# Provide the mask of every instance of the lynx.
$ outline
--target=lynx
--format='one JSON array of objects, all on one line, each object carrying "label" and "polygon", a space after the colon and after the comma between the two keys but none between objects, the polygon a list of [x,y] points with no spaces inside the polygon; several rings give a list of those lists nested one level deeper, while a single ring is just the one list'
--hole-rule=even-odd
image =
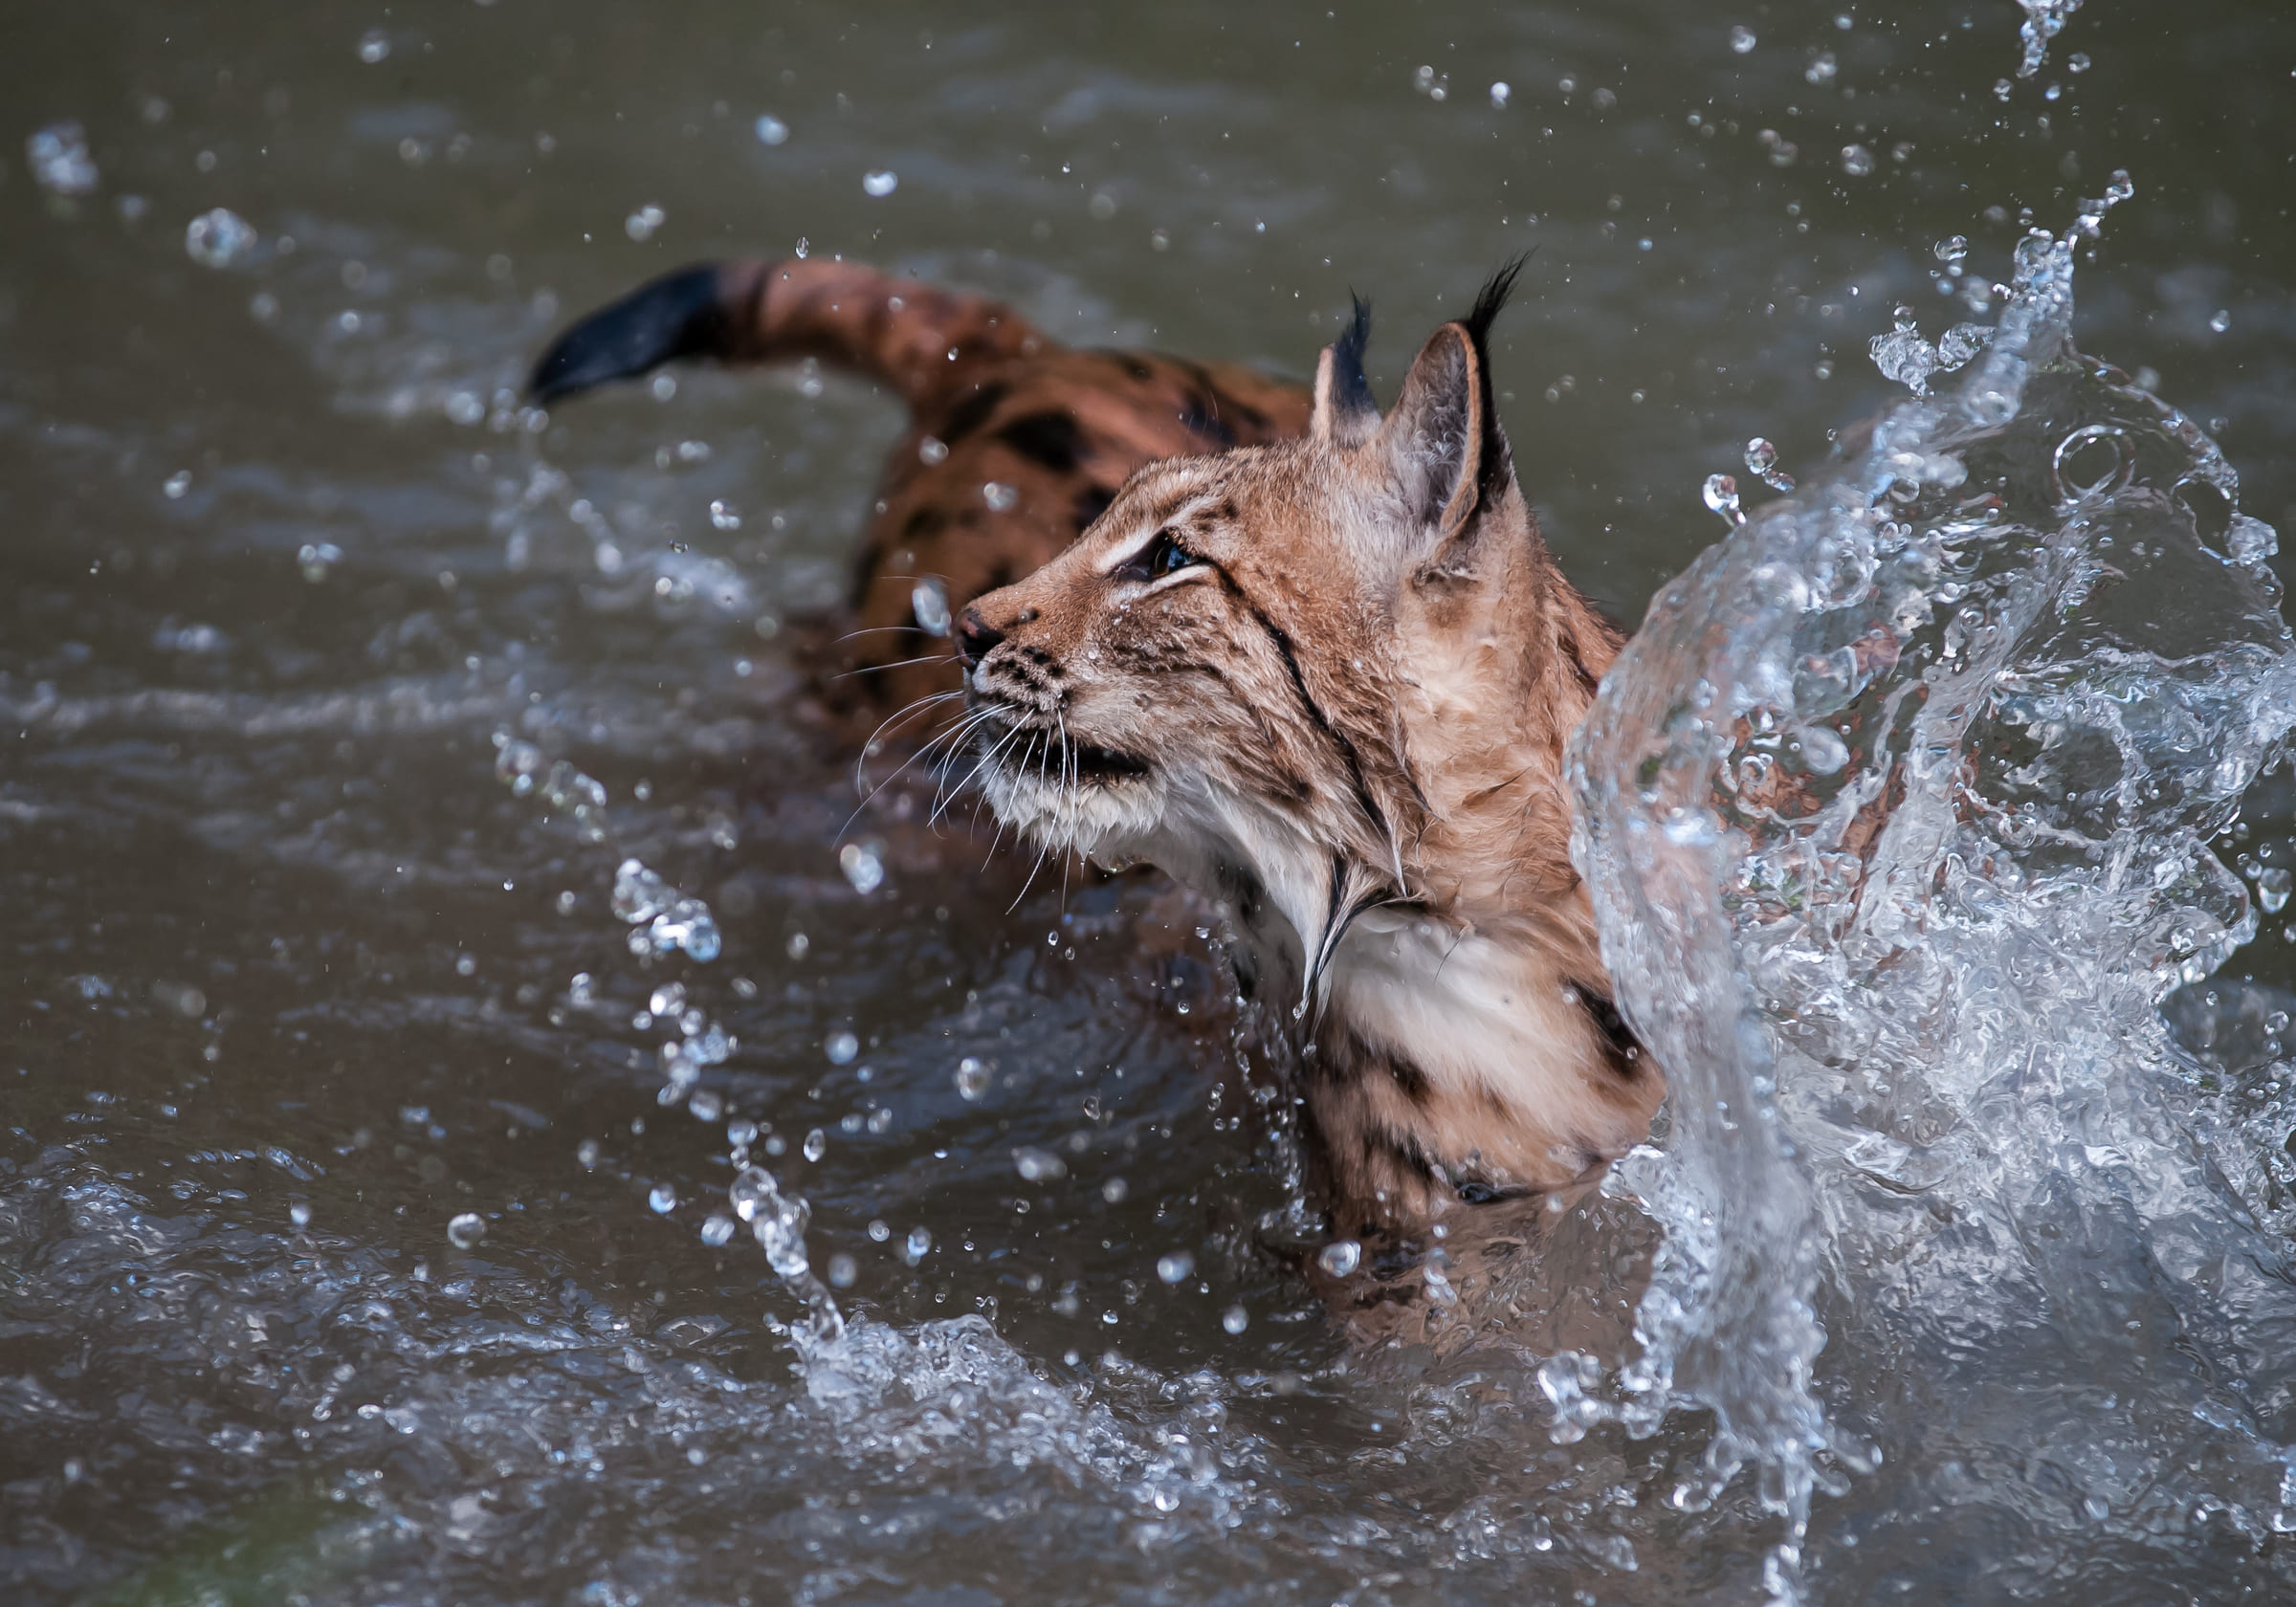
[{"label": "lynx", "polygon": [[[1049,848],[1163,868],[1222,909],[1240,986],[1297,1025],[1306,1126],[1324,1194],[1342,1231],[1409,1241],[1449,1213],[1578,1184],[1644,1134],[1665,1088],[1613,1008],[1586,896],[1570,863],[1562,749],[1623,638],[1560,574],[1525,502],[1493,405],[1485,341],[1514,276],[1496,275],[1466,317],[1435,331],[1382,420],[1362,371],[1367,311],[1320,357],[1312,396],[1237,366],[1060,346],[997,301],[834,261],[708,263],[667,275],[577,322],[541,359],[531,388],[547,401],[688,356],[751,363],[820,358],[872,374],[909,404],[912,425],[893,452],[854,586],[858,665],[861,713],[871,718],[963,680],[985,794],[999,818]],[[955,610],[955,653],[938,634],[941,602]]]},{"label": "lynx", "polygon": [[1514,277],[1512,268],[1491,279],[1467,317],[1439,327],[1413,362],[1393,411],[1382,419],[1361,370],[1367,313],[1320,355],[1307,438],[1157,462],[1136,472],[1078,540],[1028,578],[976,600],[957,627],[986,796],[1000,821],[1039,843],[1111,865],[1152,862],[1216,902],[1231,928],[1240,985],[1275,996],[1303,1024],[1301,1082],[1311,1134],[1343,1227],[1412,1234],[1450,1209],[1556,1189],[1583,1179],[1645,1134],[1665,1087],[1612,1008],[1588,900],[1569,859],[1563,748],[1623,640],[1554,563],[1519,486],[1492,397],[1485,340]]}]

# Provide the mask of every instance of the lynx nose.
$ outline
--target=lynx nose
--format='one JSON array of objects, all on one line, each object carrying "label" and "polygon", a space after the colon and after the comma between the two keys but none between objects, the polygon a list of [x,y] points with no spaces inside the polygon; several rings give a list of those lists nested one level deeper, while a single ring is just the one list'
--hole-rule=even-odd
[{"label": "lynx nose", "polygon": [[984,655],[1004,640],[1004,633],[990,627],[976,607],[967,607],[958,622],[956,636],[960,656],[968,668],[977,666]]}]

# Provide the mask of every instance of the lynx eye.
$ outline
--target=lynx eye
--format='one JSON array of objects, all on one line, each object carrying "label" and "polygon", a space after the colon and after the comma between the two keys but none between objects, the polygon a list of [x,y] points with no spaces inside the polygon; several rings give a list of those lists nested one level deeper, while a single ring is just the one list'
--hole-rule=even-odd
[{"label": "lynx eye", "polygon": [[1159,532],[1115,573],[1119,579],[1148,583],[1203,561],[1182,548],[1172,532],[1166,529]]}]

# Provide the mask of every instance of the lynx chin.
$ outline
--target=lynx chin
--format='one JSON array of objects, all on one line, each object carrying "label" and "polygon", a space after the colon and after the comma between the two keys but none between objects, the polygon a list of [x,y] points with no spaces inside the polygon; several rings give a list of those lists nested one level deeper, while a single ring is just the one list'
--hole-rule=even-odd
[{"label": "lynx chin", "polygon": [[1494,407],[1485,339],[1514,279],[1513,267],[1493,277],[1466,317],[1439,327],[1414,360],[1393,410],[1382,418],[1362,372],[1368,310],[1319,358],[1308,437],[1142,466],[1076,541],[1027,579],[979,597],[957,621],[982,787],[998,818],[1040,845],[1111,865],[1153,862],[1215,902],[1229,928],[1240,985],[1298,1022],[1308,1134],[1340,1228],[1413,1233],[1451,1211],[1572,1185],[1644,1137],[1665,1087],[1612,1006],[1588,900],[1569,859],[1563,749],[1623,637],[1561,575],[1525,501]]}]

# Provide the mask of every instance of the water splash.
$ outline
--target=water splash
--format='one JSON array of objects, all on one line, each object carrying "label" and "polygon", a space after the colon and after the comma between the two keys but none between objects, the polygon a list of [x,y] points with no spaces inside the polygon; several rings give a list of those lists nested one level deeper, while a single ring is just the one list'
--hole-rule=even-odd
[{"label": "water splash", "polygon": [[2044,62],[2049,43],[2061,33],[2070,15],[2081,8],[2084,0],[2018,0],[2027,16],[2020,30],[2023,55],[2016,75],[2020,78],[2031,78]]},{"label": "water splash", "polygon": [[[1540,1375],[1565,1436],[1607,1420],[1646,1436],[1675,1408],[1711,1409],[1712,1439],[1669,1499],[1699,1509],[1751,1462],[1761,1505],[1785,1520],[1765,1573],[1774,1598],[1798,1599],[1812,1498],[1886,1464],[1899,1509],[1996,1499],[2024,1530],[2058,1525],[2086,1556],[2107,1518],[2121,1547],[2161,1546],[2155,1513],[2237,1510],[2252,1529],[2296,1523],[2277,1400],[2292,1380],[2285,1348],[2263,1338],[2296,1318],[2289,1252],[2227,1178],[2258,1178],[2292,1112],[2228,1112],[2171,1048],[2156,1007],[2169,989],[2207,975],[2255,930],[2243,887],[2207,848],[2296,720],[2296,646],[2279,613],[2269,529],[2237,512],[2234,473],[2195,424],[2069,344],[2075,230],[2023,241],[2004,315],[1950,395],[1900,402],[1829,480],[1767,506],[1664,591],[1605,685],[1574,750],[1578,842],[1623,1006],[1671,1077],[1667,1147],[1636,1151],[1613,1176],[1666,1230],[1636,1327],[1643,1353],[1607,1378],[1590,1357],[1557,1355]],[[2062,1469],[2088,1493],[2045,1513],[2015,1486],[1947,1495],[1955,1468],[1996,1444]],[[1977,1417],[1904,1411],[1915,1399],[1985,1402]]]},{"label": "water splash", "polygon": [[628,938],[633,955],[660,956],[680,950],[703,964],[715,959],[722,948],[719,930],[705,901],[678,892],[667,880],[634,857],[623,860],[617,870],[610,903],[616,915],[632,928]]}]

